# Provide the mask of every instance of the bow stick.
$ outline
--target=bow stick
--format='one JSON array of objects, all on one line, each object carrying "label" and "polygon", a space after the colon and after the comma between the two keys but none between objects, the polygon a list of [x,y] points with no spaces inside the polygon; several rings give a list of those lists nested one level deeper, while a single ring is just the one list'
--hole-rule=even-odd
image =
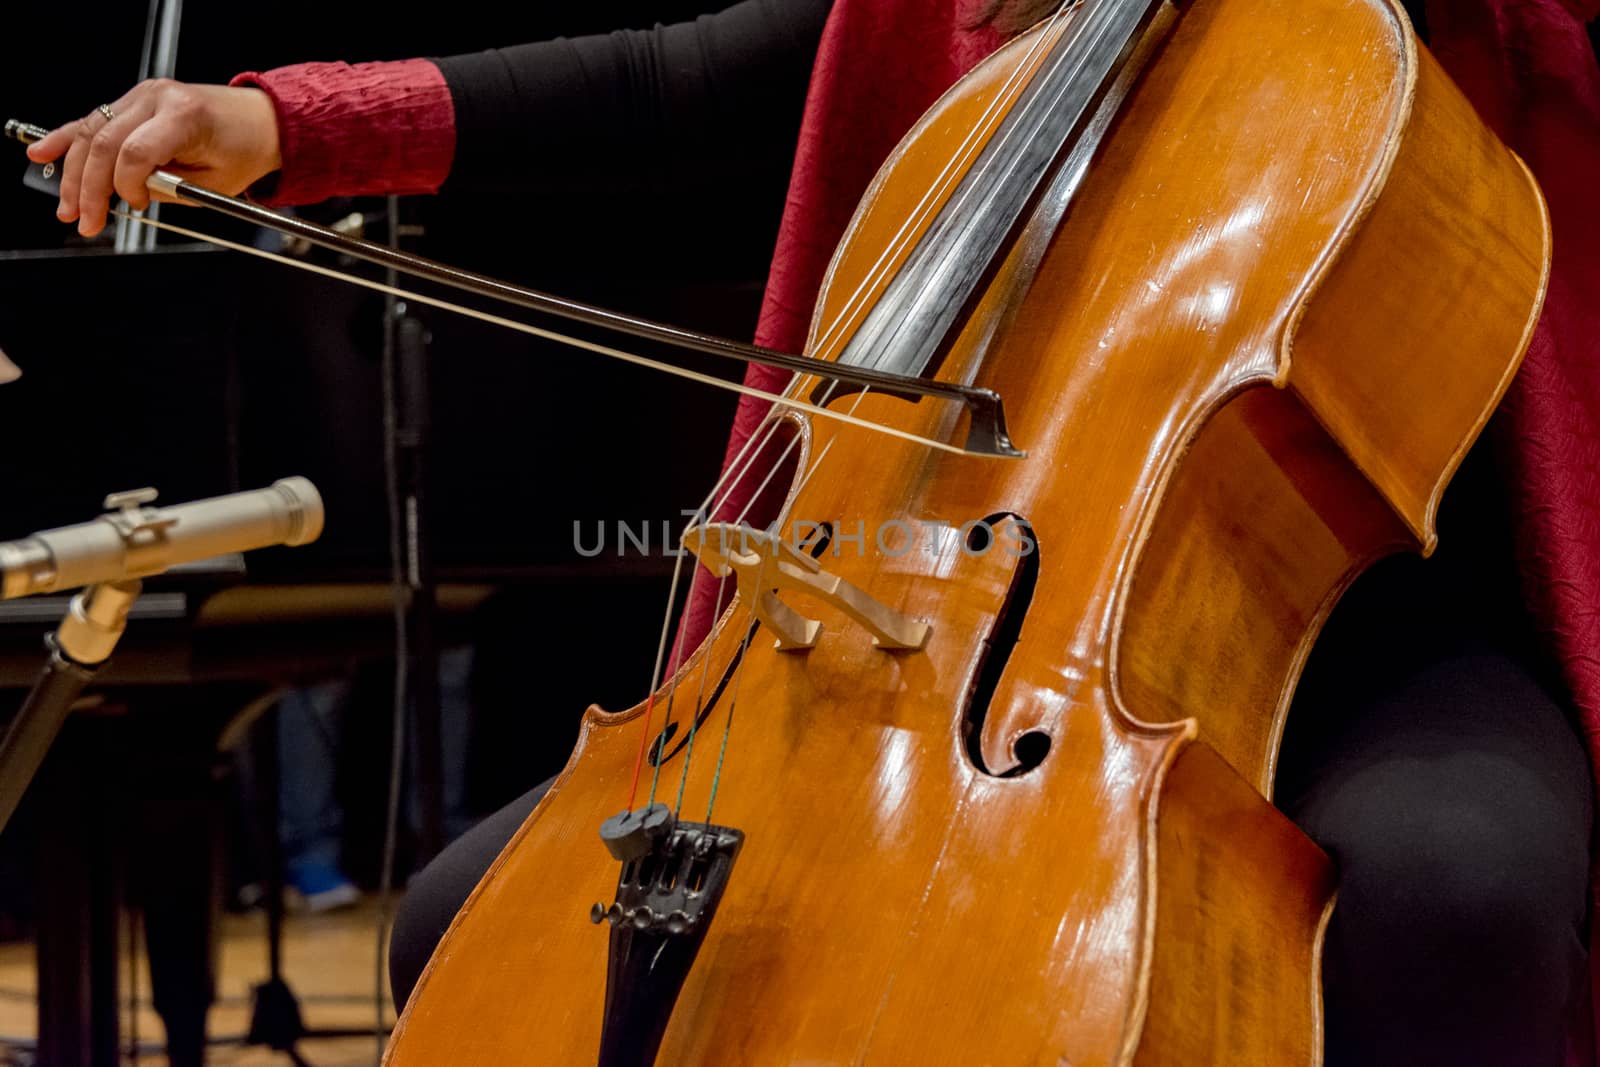
[{"label": "bow stick", "polygon": [[[959,454],[1011,458],[1025,456],[1009,441],[1002,399],[991,390],[789,354],[642,319],[523,287],[351,236],[189,182],[169,172],[157,170],[145,183],[152,193],[188,205],[202,207],[404,274],[529,310],[685,350],[695,351],[750,364],[763,364],[916,401],[924,397],[961,403],[970,415],[964,446],[955,446],[798,400],[700,374],[676,364],[634,356],[617,350],[550,333],[342,273],[318,269],[318,273],[499,324],[521,328],[546,337],[767,400],[776,405],[851,424]],[[136,217],[139,221],[217,245],[301,267],[308,265],[181,228]],[[5,136],[27,145],[48,135],[47,129],[15,120],[5,122]],[[58,177],[47,164],[29,184],[44,191]]]}]

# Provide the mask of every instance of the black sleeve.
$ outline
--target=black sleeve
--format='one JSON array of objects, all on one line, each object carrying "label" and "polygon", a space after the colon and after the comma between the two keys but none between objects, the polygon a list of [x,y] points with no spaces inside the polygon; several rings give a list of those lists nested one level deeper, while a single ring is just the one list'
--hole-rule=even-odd
[{"label": "black sleeve", "polygon": [[792,154],[811,67],[831,0],[743,0],[721,12],[674,25],[541,42],[438,60],[456,107],[457,150],[448,188],[560,187],[597,180],[624,185],[647,183],[692,168],[727,165],[737,172],[742,159]]}]

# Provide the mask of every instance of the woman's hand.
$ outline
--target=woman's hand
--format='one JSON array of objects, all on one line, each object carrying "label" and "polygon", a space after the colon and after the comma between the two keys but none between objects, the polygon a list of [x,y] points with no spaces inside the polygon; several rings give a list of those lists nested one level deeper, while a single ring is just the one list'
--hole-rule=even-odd
[{"label": "woman's hand", "polygon": [[143,82],[107,107],[112,117],[97,109],[76,122],[62,126],[28,148],[29,158],[42,164],[64,156],[58,217],[64,222],[77,221],[80,234],[90,238],[104,228],[113,191],[137,210],[147,207],[151,197],[144,183],[157,169],[165,169],[217,191],[234,196],[281,166],[277,118],[271,99],[260,89],[188,84],[164,79]]}]

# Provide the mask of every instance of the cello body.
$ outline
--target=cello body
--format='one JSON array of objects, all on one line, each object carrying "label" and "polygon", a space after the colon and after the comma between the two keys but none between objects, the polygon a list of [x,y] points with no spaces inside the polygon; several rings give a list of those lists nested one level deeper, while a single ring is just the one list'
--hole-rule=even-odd
[{"label": "cello body", "polygon": [[[932,629],[921,650],[885,651],[852,621],[817,608],[825,630],[809,651],[777,651],[737,600],[678,677],[682,693],[710,692],[738,666],[738,716],[724,759],[714,819],[748,835],[725,896],[672,1011],[656,1061],[663,1064],[1309,1064],[1321,1062],[1320,946],[1336,890],[1331,861],[1268,803],[1278,740],[1300,667],[1337,597],[1371,561],[1398,550],[1431,551],[1439,496],[1513,376],[1542,301],[1550,233],[1535,183],[1416,42],[1399,4],[1378,0],[1195,0],[1178,13],[1130,87],[1072,205],[1041,235],[1023,234],[937,372],[1002,394],[1023,460],[967,458],[782,415],[804,454],[788,516],[833,529],[823,567]],[[440,944],[389,1045],[390,1067],[595,1063],[607,973],[607,933],[587,920],[619,875],[596,830],[623,805],[644,726],[643,705],[617,714],[591,708],[568,766],[494,864]],[[971,130],[1030,45],[1031,34],[1009,44],[948,93],[885,163],[837,254],[818,307],[811,355],[830,359],[883,282],[883,256],[949,157],[953,131]],[[683,800],[685,818],[706,811],[731,695],[725,688],[707,705]],[[855,413],[934,437],[952,432],[948,410],[869,394]],[[911,551],[884,552],[878,531],[898,521],[919,536]],[[661,750],[670,803],[686,753],[682,743]],[[1038,269],[1023,294],[1005,284],[1031,256]]]}]

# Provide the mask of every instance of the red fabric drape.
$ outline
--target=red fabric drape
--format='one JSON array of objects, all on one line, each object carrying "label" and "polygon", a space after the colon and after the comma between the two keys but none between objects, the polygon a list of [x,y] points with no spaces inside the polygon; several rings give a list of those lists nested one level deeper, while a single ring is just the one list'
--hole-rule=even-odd
[{"label": "red fabric drape", "polygon": [[1600,3],[1577,4],[1558,0],[1436,0],[1428,7],[1434,52],[1498,134],[1527,161],[1544,190],[1553,223],[1553,264],[1545,307],[1522,368],[1495,420],[1495,442],[1514,504],[1518,548],[1527,599],[1562,664],[1566,682],[1577,704],[1592,757],[1600,757],[1600,70],[1582,20],[1600,13]]},{"label": "red fabric drape", "polygon": [[[1544,190],[1552,219],[1553,257],[1547,301],[1524,363],[1490,429],[1512,506],[1524,595],[1562,669],[1594,767],[1600,766],[1600,66],[1583,23],[1600,15],[1598,0],[1429,0],[1428,11],[1433,50],[1488,123],[1529,164]],[[1577,1033],[1568,1061],[1574,1067],[1594,1065],[1595,1033]],[[1591,905],[1591,991],[1600,995],[1600,942],[1595,939],[1600,900]]]}]

